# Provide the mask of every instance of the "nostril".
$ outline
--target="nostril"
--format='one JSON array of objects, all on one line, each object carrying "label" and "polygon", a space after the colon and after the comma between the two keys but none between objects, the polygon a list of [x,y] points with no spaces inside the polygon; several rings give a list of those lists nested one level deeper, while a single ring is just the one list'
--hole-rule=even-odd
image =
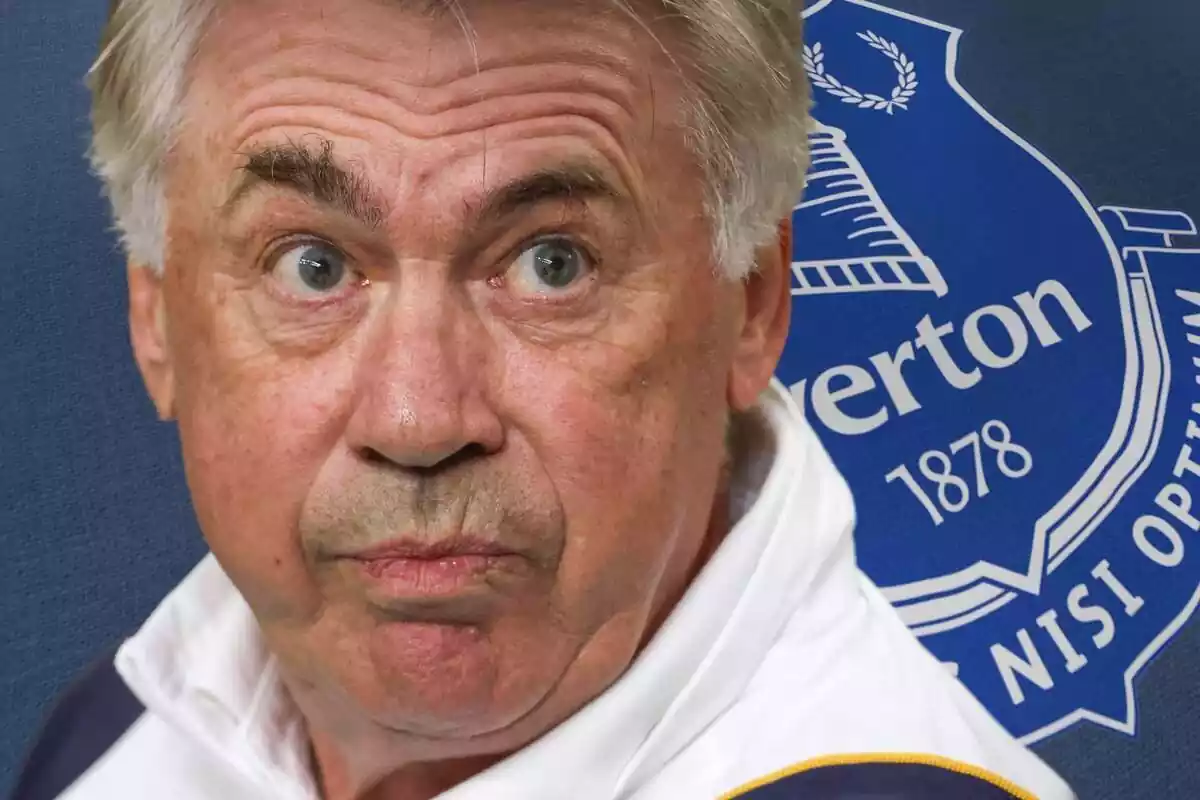
[{"label": "nostril", "polygon": [[488,454],[488,450],[481,443],[471,442],[452,454],[437,465],[437,468],[451,469],[460,464],[469,462],[484,457]]},{"label": "nostril", "polygon": [[392,463],[390,459],[374,448],[367,447],[361,449],[360,455],[367,463],[374,464],[383,465]]},{"label": "nostril", "polygon": [[407,470],[424,473],[442,472],[453,469],[460,465],[488,455],[489,451],[483,444],[472,442],[443,457],[426,459],[416,458],[402,460],[392,457],[373,447],[360,448],[360,455],[367,463],[375,465],[397,467]]}]

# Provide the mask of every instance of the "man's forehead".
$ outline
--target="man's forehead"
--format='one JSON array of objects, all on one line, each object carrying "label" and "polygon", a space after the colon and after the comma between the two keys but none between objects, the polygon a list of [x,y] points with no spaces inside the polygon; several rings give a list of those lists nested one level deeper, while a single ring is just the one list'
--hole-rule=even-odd
[{"label": "man's forehead", "polygon": [[310,49],[316,58],[322,49],[351,52],[376,61],[381,71],[414,87],[433,88],[503,65],[559,60],[592,63],[621,74],[645,78],[650,59],[674,66],[674,60],[666,54],[663,17],[634,11],[650,4],[641,0],[261,0],[226,2],[201,41],[198,55],[228,66],[239,60],[253,63],[258,55],[298,48]]},{"label": "man's forehead", "polygon": [[[519,199],[605,201],[624,216],[646,222],[653,194],[681,185],[679,177],[695,173],[674,109],[682,109],[669,58],[639,20],[613,10],[612,0],[562,4],[552,0],[463,4],[466,16],[429,15],[406,3],[360,0],[255,0],[228,6],[205,36],[195,64],[187,126],[197,135],[179,149],[190,195],[202,180],[205,207],[228,211],[265,186],[286,187],[373,228],[396,213],[435,207],[437,216],[462,222],[515,209]],[[562,127],[564,121],[590,132],[529,131],[541,124]],[[445,176],[455,161],[470,174],[456,180]],[[443,193],[433,203],[429,188]]]}]

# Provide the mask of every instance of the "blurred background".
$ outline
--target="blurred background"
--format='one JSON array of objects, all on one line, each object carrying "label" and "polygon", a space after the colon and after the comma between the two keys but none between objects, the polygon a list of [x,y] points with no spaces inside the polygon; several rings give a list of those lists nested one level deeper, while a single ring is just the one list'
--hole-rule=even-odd
[{"label": "blurred background", "polygon": [[[0,723],[0,794],[4,794],[48,704],[79,669],[129,634],[204,552],[187,497],[172,427],[157,423],[129,355],[123,266],[98,184],[86,171],[88,100],[82,79],[93,58],[107,3],[78,0],[0,0]],[[983,106],[1057,163],[1094,203],[1177,209],[1200,219],[1200,3],[1187,0],[885,0],[884,4],[964,29],[957,76]],[[1035,745],[1086,799],[1200,797],[1200,621],[1193,618],[1133,683],[1139,709],[1133,737],[1082,722]]]}]

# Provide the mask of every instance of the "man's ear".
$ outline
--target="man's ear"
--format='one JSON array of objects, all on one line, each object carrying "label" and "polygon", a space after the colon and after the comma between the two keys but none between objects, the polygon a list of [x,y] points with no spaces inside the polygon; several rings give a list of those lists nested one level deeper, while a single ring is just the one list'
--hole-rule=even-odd
[{"label": "man's ear", "polygon": [[791,307],[791,277],[792,227],[790,217],[779,223],[776,241],[757,250],[755,270],[743,280],[741,289],[744,293],[744,317],[729,379],[728,400],[733,410],[742,411],[751,407],[769,383],[781,356],[789,330]]},{"label": "man's ear", "polygon": [[165,300],[162,277],[152,269],[131,263],[127,269],[130,305],[129,314],[130,333],[134,356],[146,387],[160,420],[170,420],[174,414],[174,372],[170,349],[167,341]]}]

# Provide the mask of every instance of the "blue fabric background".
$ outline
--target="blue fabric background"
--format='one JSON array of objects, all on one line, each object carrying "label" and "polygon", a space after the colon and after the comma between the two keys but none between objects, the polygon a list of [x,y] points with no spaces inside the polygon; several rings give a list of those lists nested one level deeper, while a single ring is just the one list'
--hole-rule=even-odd
[{"label": "blue fabric background", "polygon": [[[48,702],[85,663],[131,631],[204,551],[190,511],[172,427],[156,423],[129,356],[122,263],[96,182],[86,172],[87,96],[81,81],[92,58],[106,3],[77,0],[0,0],[0,622],[0,788],[5,787]],[[1200,46],[1200,4],[1187,0],[889,0],[889,5],[965,29],[958,76],[983,104],[1061,166],[1095,202],[1181,209],[1200,219]],[[1139,729],[1135,738],[1084,725],[1047,740],[1037,747],[1073,784],[1082,798],[1200,797],[1200,622],[1194,620],[1138,679]]]}]

